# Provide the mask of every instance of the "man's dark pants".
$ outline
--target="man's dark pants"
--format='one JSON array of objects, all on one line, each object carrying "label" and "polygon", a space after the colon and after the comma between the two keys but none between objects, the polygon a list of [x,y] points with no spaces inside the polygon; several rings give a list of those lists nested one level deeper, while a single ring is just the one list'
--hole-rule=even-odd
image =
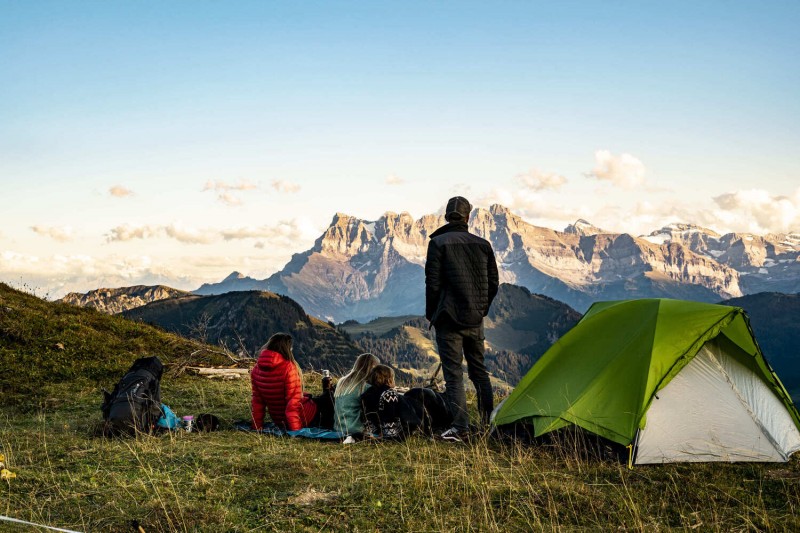
[{"label": "man's dark pants", "polygon": [[484,335],[483,326],[465,328],[447,321],[442,321],[436,324],[436,338],[446,386],[445,394],[453,416],[453,427],[461,431],[469,430],[469,422],[463,378],[462,360],[466,358],[469,377],[475,387],[477,394],[478,409],[483,423],[488,423],[493,406],[493,396],[491,382],[484,363]]}]

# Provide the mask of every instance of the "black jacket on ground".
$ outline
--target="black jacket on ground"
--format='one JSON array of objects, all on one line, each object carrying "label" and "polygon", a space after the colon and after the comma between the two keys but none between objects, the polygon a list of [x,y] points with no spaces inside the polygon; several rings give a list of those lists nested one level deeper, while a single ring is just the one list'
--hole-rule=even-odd
[{"label": "black jacket on ground", "polygon": [[469,232],[467,224],[463,222],[452,222],[433,232],[428,246],[425,270],[426,284],[426,316],[434,325],[442,319],[453,322],[456,326],[473,327],[481,325],[498,290],[499,278],[494,252],[489,242]]}]

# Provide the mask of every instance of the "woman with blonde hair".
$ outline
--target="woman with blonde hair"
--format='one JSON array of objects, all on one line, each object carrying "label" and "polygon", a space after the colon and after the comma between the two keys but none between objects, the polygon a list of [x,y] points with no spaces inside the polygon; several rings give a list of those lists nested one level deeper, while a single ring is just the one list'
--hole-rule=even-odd
[{"label": "woman with blonde hair", "polygon": [[334,430],[347,435],[355,435],[363,433],[363,424],[361,420],[361,405],[360,396],[369,386],[367,379],[374,367],[380,364],[379,358],[370,353],[365,353],[358,356],[351,371],[340,379],[336,385],[334,396]]}]

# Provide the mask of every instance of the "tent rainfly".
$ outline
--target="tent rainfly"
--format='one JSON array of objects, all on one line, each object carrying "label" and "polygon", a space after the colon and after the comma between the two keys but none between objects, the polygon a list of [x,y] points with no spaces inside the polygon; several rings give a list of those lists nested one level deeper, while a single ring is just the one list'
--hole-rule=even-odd
[{"label": "tent rainfly", "polygon": [[532,423],[536,437],[573,424],[615,442],[631,447],[635,464],[722,461],[785,462],[800,446],[800,418],[787,392],[761,352],[742,308],[668,299],[645,299],[594,303],[580,322],[543,355],[492,415],[495,425],[523,422]]}]

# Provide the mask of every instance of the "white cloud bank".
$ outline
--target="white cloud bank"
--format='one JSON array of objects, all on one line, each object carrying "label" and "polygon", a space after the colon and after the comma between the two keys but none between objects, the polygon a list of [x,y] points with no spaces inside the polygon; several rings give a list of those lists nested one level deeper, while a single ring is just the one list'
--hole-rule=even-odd
[{"label": "white cloud bank", "polygon": [[221,229],[215,228],[194,228],[178,222],[167,225],[147,225],[135,226],[124,224],[111,229],[106,235],[106,239],[109,243],[158,238],[169,238],[185,244],[200,245],[210,244],[222,241],[229,241],[249,239],[268,239],[281,246],[286,246],[294,243],[299,240],[309,236],[310,225],[306,220],[279,221],[276,225],[248,226]]},{"label": "white cloud bank", "polygon": [[614,226],[617,230],[649,232],[675,222],[694,224],[711,229],[721,234],[735,232],[761,235],[800,232],[800,187],[789,196],[777,195],[762,189],[751,189],[728,192],[703,201],[689,203],[676,200],[659,202],[639,201],[632,210],[615,209],[613,216],[618,217]]},{"label": "white cloud bank", "polygon": [[[103,287],[118,287],[139,284],[151,285],[162,284],[185,290],[195,289],[200,285],[197,268],[187,268],[191,263],[185,260],[177,262],[179,266],[169,266],[153,260],[149,256],[129,257],[111,256],[99,258],[86,255],[56,255],[45,257],[18,253],[6,250],[0,253],[0,271],[2,275],[1,281],[6,282],[13,286],[26,286],[40,296],[53,299],[62,297],[69,292],[83,292]],[[240,262],[231,262],[230,269],[241,268]],[[217,278],[213,278],[206,281],[215,281]]]},{"label": "white cloud bank", "polygon": [[693,199],[662,197],[657,201],[650,199],[640,199],[627,202],[617,196],[604,205],[585,204],[581,205],[566,198],[530,189],[511,190],[499,188],[476,198],[476,205],[487,206],[499,203],[534,224],[560,230],[577,219],[582,218],[597,226],[613,232],[623,232],[635,235],[647,234],[672,223],[687,223],[709,228],[721,234],[733,232],[759,234],[800,232],[800,188],[788,195],[778,195],[762,189],[753,189],[733,191],[712,197]]},{"label": "white cloud bank", "polygon": [[789,196],[775,195],[763,189],[756,189],[740,190],[726,193],[712,198],[718,208],[714,210],[714,214],[720,222],[737,231],[741,231],[757,233],[780,233],[792,231],[800,231],[800,187]]},{"label": "white cloud bank", "polygon": [[602,181],[606,181],[618,186],[630,189],[644,184],[646,171],[645,165],[637,158],[630,154],[624,153],[618,156],[614,155],[608,150],[597,150],[595,153],[595,167],[586,175]]}]

